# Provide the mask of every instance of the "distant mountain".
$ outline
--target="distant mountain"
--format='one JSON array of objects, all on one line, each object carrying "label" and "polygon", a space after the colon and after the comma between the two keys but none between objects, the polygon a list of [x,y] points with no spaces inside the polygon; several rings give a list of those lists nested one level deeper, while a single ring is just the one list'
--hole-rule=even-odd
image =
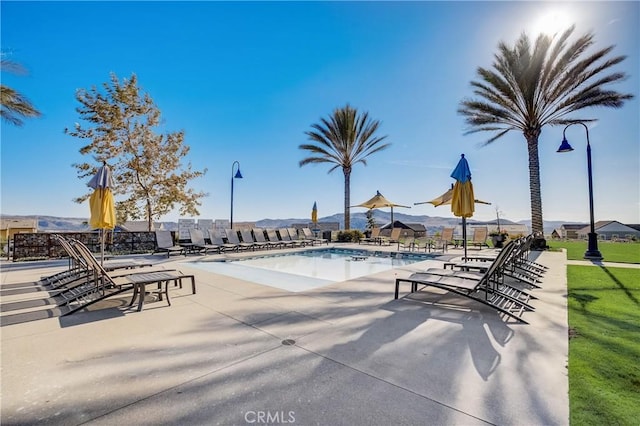
[{"label": "distant mountain", "polygon": [[66,218],[47,216],[23,215],[24,216],[14,215],[5,215],[1,214],[0,219],[36,219],[38,223],[38,230],[42,232],[52,232],[75,231],[80,232],[90,230],[88,223],[88,218]]},{"label": "distant mountain", "polygon": [[[87,218],[66,218],[47,216],[26,215],[22,216],[12,215],[0,215],[0,219],[38,219],[38,230],[42,232],[86,231],[90,229]],[[448,218],[424,215],[411,215],[394,211],[394,219],[407,223],[416,223],[423,224],[429,232],[434,232],[444,227],[454,227],[460,224],[461,218]],[[310,218],[267,219],[262,219],[255,222],[257,227],[264,228],[275,228],[288,227],[295,223],[310,223]],[[365,230],[367,222],[366,213],[362,212],[351,213],[351,225],[353,229]],[[390,211],[374,210],[374,218],[378,226],[383,226],[391,221]],[[544,234],[549,234],[555,229],[566,223],[581,223],[579,222],[553,221],[544,221]],[[319,222],[333,222],[344,223],[344,214],[336,214],[319,218]],[[166,230],[176,231],[178,227],[177,222],[161,222]],[[468,224],[481,223],[495,225],[497,221],[481,222],[469,219]],[[522,220],[516,223],[524,224],[531,230],[531,220]],[[515,224],[516,222],[501,217],[501,224]]]}]

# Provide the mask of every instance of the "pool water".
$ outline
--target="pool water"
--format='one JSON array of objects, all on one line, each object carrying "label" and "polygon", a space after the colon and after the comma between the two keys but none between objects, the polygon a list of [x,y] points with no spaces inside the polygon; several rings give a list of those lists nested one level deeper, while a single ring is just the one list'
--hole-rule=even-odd
[{"label": "pool water", "polygon": [[191,266],[207,271],[293,292],[299,292],[380,272],[429,259],[429,255],[409,255],[339,249],[330,248],[291,253],[273,254],[265,254],[254,257],[229,261],[213,261],[191,262]]}]

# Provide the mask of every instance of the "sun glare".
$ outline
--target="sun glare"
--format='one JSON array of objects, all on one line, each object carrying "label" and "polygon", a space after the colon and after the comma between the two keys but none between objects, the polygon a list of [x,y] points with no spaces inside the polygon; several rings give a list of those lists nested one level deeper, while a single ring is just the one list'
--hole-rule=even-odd
[{"label": "sun glare", "polygon": [[561,32],[568,28],[571,24],[571,20],[567,14],[558,10],[551,10],[541,16],[533,23],[532,30],[532,35],[535,37],[540,34],[552,36],[557,33]]}]

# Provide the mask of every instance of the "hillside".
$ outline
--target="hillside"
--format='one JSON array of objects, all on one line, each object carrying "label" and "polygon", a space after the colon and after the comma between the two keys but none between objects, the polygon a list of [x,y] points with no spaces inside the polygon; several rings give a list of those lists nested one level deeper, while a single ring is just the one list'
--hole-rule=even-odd
[{"label": "hillside", "polygon": [[[89,231],[88,218],[67,218],[47,216],[33,216],[0,215],[0,219],[11,218],[24,219],[33,218],[38,220],[38,231],[43,232]],[[419,223],[424,225],[431,233],[444,227],[453,227],[460,224],[460,218],[448,218],[424,215],[411,215],[394,211],[394,219],[407,223]],[[285,219],[261,219],[256,221],[256,226],[263,228],[274,228],[287,227],[294,223],[308,223],[310,218],[289,218]],[[353,229],[365,230],[367,221],[366,214],[361,212],[351,214],[351,224]],[[391,221],[390,212],[374,210],[374,219],[380,227]],[[545,234],[551,233],[555,228],[559,228],[563,224],[576,222],[546,221],[544,228]],[[319,218],[319,222],[343,222],[343,214],[336,214]],[[177,222],[162,222],[166,230],[178,230]],[[505,224],[512,224],[517,223],[501,217],[501,222]],[[530,220],[516,222],[525,225],[530,229]],[[471,218],[467,220],[469,224],[479,223]],[[495,220],[487,223],[495,224]]]}]

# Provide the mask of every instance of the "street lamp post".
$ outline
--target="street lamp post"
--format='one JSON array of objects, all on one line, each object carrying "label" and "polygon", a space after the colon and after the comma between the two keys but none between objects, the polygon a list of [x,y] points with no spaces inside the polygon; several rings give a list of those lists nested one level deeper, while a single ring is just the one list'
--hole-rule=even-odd
[{"label": "street lamp post", "polygon": [[[234,185],[234,179],[239,179],[243,178],[243,177],[240,171],[240,166],[239,161],[234,161],[232,165],[231,182],[231,197],[230,220],[230,228],[233,229],[233,205]],[[234,169],[237,164],[237,170],[234,175]]]},{"label": "street lamp post", "polygon": [[587,155],[588,177],[589,197],[590,219],[590,231],[588,235],[588,247],[584,255],[584,259],[598,260],[602,260],[603,257],[598,248],[597,233],[596,235],[595,228],[593,200],[592,167],[591,150],[588,128],[584,122],[573,122],[566,126],[563,131],[563,139],[561,145],[556,152],[568,152],[573,151],[573,149],[567,140],[565,135],[567,128],[575,124],[580,124],[585,128],[587,140]]}]

